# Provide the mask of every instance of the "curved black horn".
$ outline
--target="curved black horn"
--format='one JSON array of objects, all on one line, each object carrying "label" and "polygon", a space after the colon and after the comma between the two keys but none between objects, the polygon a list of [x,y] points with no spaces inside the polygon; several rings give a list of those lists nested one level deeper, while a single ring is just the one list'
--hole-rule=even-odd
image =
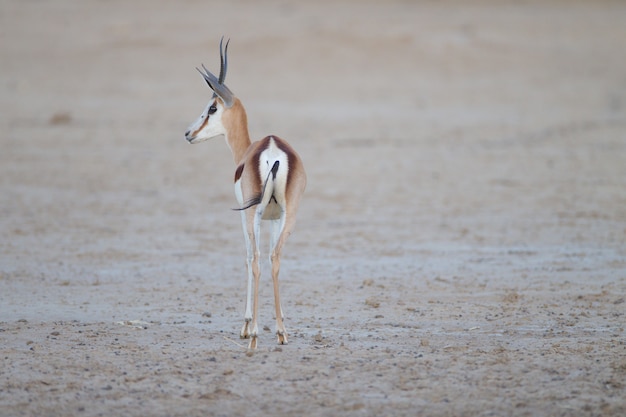
[{"label": "curved black horn", "polygon": [[218,96],[222,99],[226,107],[229,108],[234,104],[234,95],[227,86],[223,83],[226,75],[227,67],[227,59],[226,54],[229,42],[228,40],[225,48],[222,48],[223,36],[220,45],[220,56],[221,60],[220,75],[218,78],[212,73],[202,64],[202,69],[195,67],[203,77],[208,85],[214,92]]},{"label": "curved black horn", "polygon": [[222,36],[221,40],[220,41],[220,58],[221,62],[219,80],[218,78],[219,84],[223,84],[224,81],[226,76],[227,70],[227,51],[230,40],[229,38],[224,49],[222,47],[224,37]]}]

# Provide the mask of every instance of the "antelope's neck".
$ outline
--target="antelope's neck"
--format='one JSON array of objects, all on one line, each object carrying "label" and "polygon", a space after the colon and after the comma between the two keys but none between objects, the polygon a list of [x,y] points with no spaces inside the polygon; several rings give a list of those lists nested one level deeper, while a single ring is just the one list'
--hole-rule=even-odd
[{"label": "antelope's neck", "polygon": [[245,154],[251,143],[248,129],[247,116],[244,108],[239,99],[235,98],[233,105],[223,116],[223,121],[227,131],[226,140],[231,150],[236,165],[240,164]]}]

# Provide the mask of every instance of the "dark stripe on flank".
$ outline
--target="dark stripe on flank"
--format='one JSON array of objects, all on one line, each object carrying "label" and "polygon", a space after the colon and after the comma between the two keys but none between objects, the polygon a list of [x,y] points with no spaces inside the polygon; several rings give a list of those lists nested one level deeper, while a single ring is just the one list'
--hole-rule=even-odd
[{"label": "dark stripe on flank", "polygon": [[236,182],[240,179],[244,169],[245,165],[244,162],[237,167],[235,174],[234,182]]}]

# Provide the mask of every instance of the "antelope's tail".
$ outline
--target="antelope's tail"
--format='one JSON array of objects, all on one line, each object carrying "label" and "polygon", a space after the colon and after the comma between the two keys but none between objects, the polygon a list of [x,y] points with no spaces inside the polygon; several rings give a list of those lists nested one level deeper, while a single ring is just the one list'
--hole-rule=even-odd
[{"label": "antelope's tail", "polygon": [[274,180],[276,179],[276,175],[279,168],[280,163],[277,159],[273,165],[269,172],[263,185],[262,192],[245,202],[245,204],[241,207],[233,210],[242,211],[260,204],[265,202],[264,206],[268,204],[273,194],[274,190]]}]

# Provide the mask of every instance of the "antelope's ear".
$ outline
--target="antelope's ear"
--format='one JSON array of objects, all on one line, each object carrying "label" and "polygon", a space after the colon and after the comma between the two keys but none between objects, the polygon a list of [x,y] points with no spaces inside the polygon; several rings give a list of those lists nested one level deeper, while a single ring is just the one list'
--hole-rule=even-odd
[{"label": "antelope's ear", "polygon": [[219,79],[202,65],[202,70],[196,67],[198,71],[203,77],[208,85],[214,92],[217,96],[221,98],[227,108],[231,107],[234,101],[234,95],[230,89],[224,84],[219,83]]}]

